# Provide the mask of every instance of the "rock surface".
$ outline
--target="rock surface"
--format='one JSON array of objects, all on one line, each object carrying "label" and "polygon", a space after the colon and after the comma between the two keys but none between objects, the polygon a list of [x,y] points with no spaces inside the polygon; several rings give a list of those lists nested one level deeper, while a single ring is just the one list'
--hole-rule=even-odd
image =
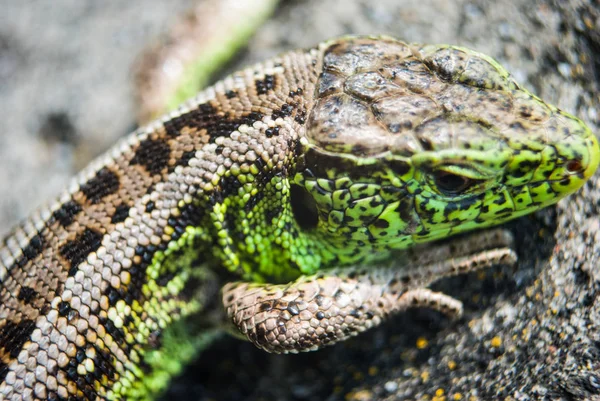
[{"label": "rock surface", "polygon": [[[444,281],[435,287],[465,301],[466,317],[454,322],[429,310],[415,310],[398,316],[381,327],[344,344],[315,353],[292,356],[270,356],[230,337],[221,339],[178,379],[164,399],[193,400],[462,400],[571,400],[600,399],[600,271],[598,267],[600,248],[598,177],[594,177],[582,191],[553,208],[508,225],[518,238],[520,261],[517,269],[505,268]],[[141,0],[96,2],[91,0],[20,1],[0,0],[0,110],[0,172],[0,232],[6,233],[11,225],[62,189],[71,175],[135,126],[130,66],[143,47],[193,4],[192,0],[147,3]],[[310,46],[326,38],[347,33],[387,33],[411,41],[461,44],[496,57],[524,85],[544,99],[584,119],[595,131],[599,133],[600,7],[594,0],[520,0],[474,1],[416,0],[393,1],[298,0],[286,2],[252,39],[247,51],[228,67],[230,71],[288,49]]]}]

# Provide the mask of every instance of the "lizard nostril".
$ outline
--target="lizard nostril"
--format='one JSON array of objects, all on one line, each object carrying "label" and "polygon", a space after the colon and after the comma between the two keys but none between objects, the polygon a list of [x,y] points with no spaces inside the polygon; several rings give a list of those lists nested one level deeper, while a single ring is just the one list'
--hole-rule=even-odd
[{"label": "lizard nostril", "polygon": [[579,172],[584,169],[583,168],[581,161],[577,160],[572,160],[567,163],[566,168],[570,173],[575,173]]}]

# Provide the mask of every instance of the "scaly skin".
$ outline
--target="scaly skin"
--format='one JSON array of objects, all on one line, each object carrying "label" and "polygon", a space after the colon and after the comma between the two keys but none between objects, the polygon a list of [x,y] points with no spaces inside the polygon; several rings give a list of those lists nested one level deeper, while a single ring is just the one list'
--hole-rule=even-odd
[{"label": "scaly skin", "polygon": [[496,264],[514,264],[518,258],[511,248],[513,235],[503,230],[493,230],[469,237],[456,239],[432,248],[423,246],[414,248],[382,264],[359,268],[351,267],[324,270],[312,276],[302,276],[292,283],[280,284],[268,284],[245,282],[229,282],[223,288],[223,304],[229,317],[242,335],[258,347],[273,353],[294,353],[316,350],[322,346],[334,344],[378,325],[390,315],[414,307],[428,307],[455,317],[461,317],[463,310],[462,302],[442,293],[433,292],[426,287],[444,277],[470,272]]},{"label": "scaly skin", "polygon": [[[271,285],[287,283],[295,297],[307,282],[333,282],[356,287],[381,285],[371,264],[389,257],[390,252],[469,230],[498,224],[554,203],[579,188],[596,169],[600,155],[595,137],[580,120],[545,103],[517,85],[503,68],[484,55],[459,47],[410,45],[387,37],[349,37],[326,42],[311,50],[291,52],[228,77],[164,118],[138,130],[83,171],[59,200],[40,210],[4,240],[0,253],[0,399],[149,399],[166,385],[223,324],[216,295],[221,285],[238,279],[252,283],[253,291],[265,292]],[[417,285],[408,289],[385,277],[380,296],[407,291],[393,302],[424,304],[457,311],[456,300],[421,288],[438,277],[472,268],[467,261],[413,269],[406,277]],[[514,257],[492,251],[491,261],[502,262]],[[354,266],[356,274],[327,269]],[[345,297],[329,294],[337,308]]]}]

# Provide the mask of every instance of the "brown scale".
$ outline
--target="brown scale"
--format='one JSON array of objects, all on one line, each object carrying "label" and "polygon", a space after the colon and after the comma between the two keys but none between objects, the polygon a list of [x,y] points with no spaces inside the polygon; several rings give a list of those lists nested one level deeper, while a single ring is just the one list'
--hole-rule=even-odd
[{"label": "brown scale", "polygon": [[[194,153],[219,136],[226,136],[242,124],[252,125],[254,121],[276,110],[281,110],[286,101],[278,95],[284,88],[287,94],[292,86],[296,91],[301,85],[295,83],[289,86],[286,81],[302,82],[307,69],[305,65],[297,65],[290,69],[283,69],[284,75],[276,73],[259,77],[245,88],[237,88],[233,97],[218,93],[216,98],[185,112],[161,125],[108,164],[99,166],[95,174],[85,182],[51,214],[40,233],[29,239],[32,245],[8,268],[8,275],[3,281],[0,291],[0,380],[4,380],[9,372],[8,368],[28,342],[38,318],[51,312],[50,302],[63,294],[65,280],[78,274],[80,265],[86,262],[89,255],[100,248],[102,240],[114,230],[116,224],[125,220],[130,208],[136,207],[146,214],[147,206],[140,203],[141,198],[160,182],[166,182],[170,173],[179,165],[186,165],[194,157]],[[106,349],[97,349],[95,363],[103,368],[98,371],[112,383],[119,358],[124,364],[128,348],[122,341],[123,332],[107,325],[113,324],[105,318],[103,302],[93,300],[90,306],[80,305],[78,310],[72,308],[69,302],[59,302],[57,327],[87,327],[84,344],[88,344],[110,335],[119,345],[117,354],[108,354]],[[59,357],[58,370],[49,373],[57,378],[59,387],[45,390],[46,397],[73,395],[90,399],[95,393],[76,373],[77,363],[62,364]],[[98,324],[81,326],[79,312],[100,316]],[[86,350],[70,347],[66,355],[73,363],[75,354]],[[289,105],[283,112],[285,118],[293,113],[293,107]],[[111,287],[107,281],[102,281],[103,291],[109,291]],[[55,355],[56,351],[45,350],[40,353]],[[289,57],[286,63],[297,62],[293,57]],[[252,79],[245,76],[245,83]],[[15,246],[8,246],[10,252]]]}]

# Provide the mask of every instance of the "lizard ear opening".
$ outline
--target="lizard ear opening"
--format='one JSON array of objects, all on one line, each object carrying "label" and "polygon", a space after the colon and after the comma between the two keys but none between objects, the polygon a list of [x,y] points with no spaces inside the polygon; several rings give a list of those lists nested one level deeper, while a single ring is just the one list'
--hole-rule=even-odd
[{"label": "lizard ear opening", "polygon": [[303,229],[312,229],[316,227],[318,223],[318,211],[315,199],[310,194],[306,189],[296,184],[292,184],[290,188],[290,200],[293,214],[299,226]]}]

